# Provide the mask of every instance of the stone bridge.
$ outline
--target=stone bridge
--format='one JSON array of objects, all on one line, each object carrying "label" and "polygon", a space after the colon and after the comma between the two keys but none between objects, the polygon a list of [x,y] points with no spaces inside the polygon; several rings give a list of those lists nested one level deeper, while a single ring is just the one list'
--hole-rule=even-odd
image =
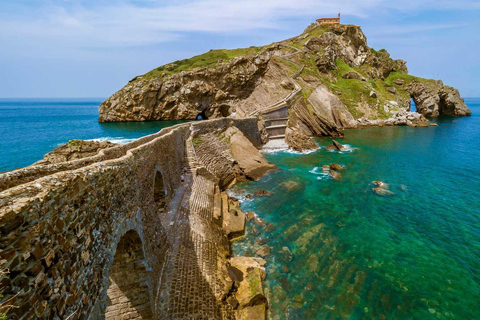
[{"label": "stone bridge", "polygon": [[[239,120],[223,119],[183,124],[168,128],[125,145],[104,150],[95,156],[56,165],[36,165],[0,174],[0,257],[2,267],[9,272],[1,278],[1,304],[14,306],[8,311],[9,319],[234,319],[231,305],[221,301],[230,288],[225,277],[226,261],[230,254],[230,244],[216,213],[219,209],[221,200],[218,179],[201,165],[191,170],[187,146],[193,147],[191,132],[210,132],[234,125],[257,147],[262,143],[256,118]],[[183,184],[179,178],[187,165],[189,171]]]}]

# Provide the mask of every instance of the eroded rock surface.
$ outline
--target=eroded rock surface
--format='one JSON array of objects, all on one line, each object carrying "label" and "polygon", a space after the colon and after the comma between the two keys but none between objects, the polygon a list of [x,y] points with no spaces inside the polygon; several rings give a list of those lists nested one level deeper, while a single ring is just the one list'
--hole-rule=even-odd
[{"label": "eroded rock surface", "polygon": [[433,117],[437,117],[441,115],[456,116],[467,116],[471,115],[471,112],[465,104],[457,89],[444,85],[440,80],[433,83],[426,84],[418,81],[414,81],[407,87],[412,97],[419,112],[426,116]]},{"label": "eroded rock surface", "polygon": [[52,151],[44,155],[42,160],[36,162],[35,164],[55,164],[73,160],[91,156],[98,154],[100,150],[116,146],[117,145],[109,141],[97,142],[98,141],[76,140],[70,140],[67,144],[60,146],[56,148]]}]

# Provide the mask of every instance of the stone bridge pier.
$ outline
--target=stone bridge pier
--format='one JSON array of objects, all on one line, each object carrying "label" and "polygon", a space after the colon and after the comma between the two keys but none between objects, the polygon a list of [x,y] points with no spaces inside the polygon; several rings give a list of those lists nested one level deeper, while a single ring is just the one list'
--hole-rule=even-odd
[{"label": "stone bridge pier", "polygon": [[[128,151],[116,157],[97,162],[81,159],[88,165],[69,168],[67,163],[62,165],[65,170],[42,166],[27,167],[18,172],[0,174],[0,181],[8,181],[9,186],[0,193],[0,255],[1,267],[9,272],[0,279],[3,296],[0,301],[4,305],[12,305],[8,312],[9,319],[224,319],[233,318],[231,309],[220,301],[227,290],[221,269],[229,254],[229,240],[214,218],[215,199],[219,193],[218,184],[206,170],[195,169],[182,185],[180,177],[186,164],[186,142],[191,133],[190,123],[159,131],[142,144],[134,143]],[[193,125],[203,130],[221,128],[230,125],[228,119],[201,122]],[[238,121],[238,127],[253,139],[256,134],[249,129],[256,126],[256,119]],[[16,186],[12,174],[20,177]],[[38,172],[54,172],[40,177]]]}]

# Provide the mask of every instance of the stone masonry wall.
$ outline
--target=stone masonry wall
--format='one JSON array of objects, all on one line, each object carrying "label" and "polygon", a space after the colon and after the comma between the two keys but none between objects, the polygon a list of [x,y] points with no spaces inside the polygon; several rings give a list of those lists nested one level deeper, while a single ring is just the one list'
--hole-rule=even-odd
[{"label": "stone masonry wall", "polygon": [[[185,141],[192,132],[219,128],[232,124],[228,118],[175,126],[160,132],[117,158],[92,163],[80,168],[65,162],[64,167],[70,169],[39,178],[7,189],[0,193],[0,260],[9,273],[0,280],[4,296],[0,302],[8,301],[16,306],[8,315],[15,319],[103,319],[108,304],[107,291],[115,272],[110,273],[120,239],[127,233],[137,233],[143,247],[145,272],[142,282],[147,285],[154,319],[210,318],[230,318],[228,308],[221,305],[221,296],[226,292],[215,264],[228,255],[228,240],[223,232],[212,220],[214,190],[218,189],[213,181],[200,183],[189,180],[183,186],[179,178],[185,165]],[[159,216],[154,199],[154,181],[156,172],[160,172],[164,182],[168,212]],[[193,287],[201,289],[186,291],[181,296],[178,291]],[[249,137],[260,139],[255,132],[248,132]],[[190,196],[198,200],[189,203]],[[250,122],[245,128],[252,127]]]}]

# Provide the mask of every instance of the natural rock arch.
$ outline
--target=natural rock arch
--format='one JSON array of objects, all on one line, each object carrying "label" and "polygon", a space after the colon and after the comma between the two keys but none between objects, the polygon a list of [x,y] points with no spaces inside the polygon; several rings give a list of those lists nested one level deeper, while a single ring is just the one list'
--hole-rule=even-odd
[{"label": "natural rock arch", "polygon": [[164,212],[166,208],[166,203],[167,189],[166,189],[163,177],[162,171],[157,167],[154,177],[154,182],[153,195],[156,206],[158,212]]},{"label": "natural rock arch", "polygon": [[118,243],[113,263],[109,272],[109,286],[107,290],[107,300],[105,314],[105,320],[122,319],[153,319],[153,315],[148,284],[148,272],[146,266],[146,261],[143,252],[141,239],[136,231],[131,230],[124,234]]}]

